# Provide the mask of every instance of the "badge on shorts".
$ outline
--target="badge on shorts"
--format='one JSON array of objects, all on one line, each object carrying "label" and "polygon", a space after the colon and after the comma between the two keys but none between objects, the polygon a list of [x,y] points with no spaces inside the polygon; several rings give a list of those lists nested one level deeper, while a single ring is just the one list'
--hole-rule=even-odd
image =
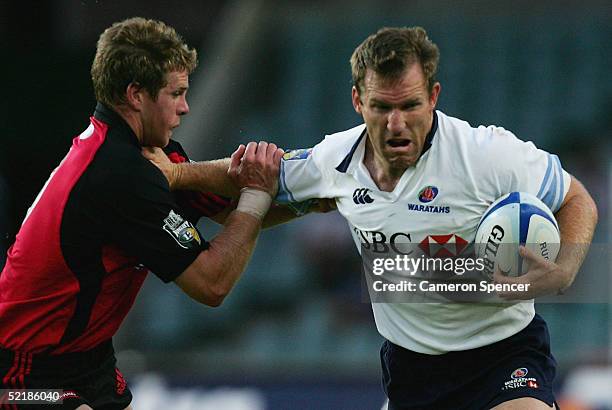
[{"label": "badge on shorts", "polygon": [[164,220],[163,229],[171,235],[174,240],[178,243],[178,245],[185,249],[196,248],[202,243],[198,232],[194,226],[188,221],[178,214],[171,210],[168,215]]},{"label": "badge on shorts", "polygon": [[526,367],[522,367],[514,370],[510,375],[510,379],[505,382],[501,390],[503,391],[520,388],[524,388],[526,387],[534,389],[538,389],[539,385],[536,378],[532,377],[527,377],[529,371]]}]

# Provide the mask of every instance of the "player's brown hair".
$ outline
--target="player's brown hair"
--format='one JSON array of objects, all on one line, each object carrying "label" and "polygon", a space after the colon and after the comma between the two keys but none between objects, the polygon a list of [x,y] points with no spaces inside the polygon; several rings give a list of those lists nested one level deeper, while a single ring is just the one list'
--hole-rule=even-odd
[{"label": "player's brown hair", "polygon": [[166,85],[166,74],[173,71],[186,71],[191,74],[197,65],[197,54],[195,50],[189,48],[173,28],[160,21],[146,19],[139,17],[134,17],[114,24],[102,33],[97,43],[97,48],[91,69],[91,74],[95,95],[97,100],[111,106],[118,105],[126,102],[126,88],[131,83],[137,83],[145,89],[155,101],[160,89]]},{"label": "player's brown hair", "polygon": [[428,91],[431,92],[436,81],[435,77],[439,60],[439,51],[437,46],[428,38],[425,30],[421,27],[403,27],[399,28],[383,27],[376,33],[369,36],[354,50],[350,60],[353,84],[361,95],[363,91],[364,81],[367,69],[373,70],[377,74],[390,79],[398,78],[406,69],[416,62],[420,64],[427,82]]}]

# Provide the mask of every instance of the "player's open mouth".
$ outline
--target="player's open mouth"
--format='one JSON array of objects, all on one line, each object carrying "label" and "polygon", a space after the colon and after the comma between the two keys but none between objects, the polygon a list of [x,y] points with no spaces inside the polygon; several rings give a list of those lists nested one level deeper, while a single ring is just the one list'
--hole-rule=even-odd
[{"label": "player's open mouth", "polygon": [[404,147],[410,145],[411,141],[410,139],[393,139],[387,141],[387,145],[388,145],[393,148]]}]

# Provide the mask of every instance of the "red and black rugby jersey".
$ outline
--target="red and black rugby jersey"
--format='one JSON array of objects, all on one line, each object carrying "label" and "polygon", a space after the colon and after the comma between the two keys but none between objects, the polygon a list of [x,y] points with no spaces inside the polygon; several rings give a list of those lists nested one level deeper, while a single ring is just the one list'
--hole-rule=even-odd
[{"label": "red and black rugby jersey", "polygon": [[[112,337],[131,307],[148,271],[152,271],[165,282],[172,281],[187,268],[207,245],[194,227],[197,217],[204,215],[211,216],[227,206],[229,201],[215,195],[183,192],[171,193],[167,181],[161,172],[141,155],[141,148],[133,131],[117,113],[98,103],[89,127],[73,141],[71,149],[52,174],[29,210],[13,245],[9,250],[6,264],[0,276],[0,347],[18,351],[58,353],[87,350]],[[179,144],[174,142],[166,149],[175,162],[188,159]]]}]

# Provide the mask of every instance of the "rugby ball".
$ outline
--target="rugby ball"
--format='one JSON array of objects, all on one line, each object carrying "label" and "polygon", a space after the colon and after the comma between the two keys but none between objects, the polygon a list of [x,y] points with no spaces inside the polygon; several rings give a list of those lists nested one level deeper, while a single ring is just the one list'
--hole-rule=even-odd
[{"label": "rugby ball", "polygon": [[555,261],[560,247],[560,237],[558,224],[551,210],[539,199],[533,195],[523,192],[512,192],[501,197],[492,203],[483,215],[478,225],[475,241],[476,257],[484,260],[484,273],[491,278],[497,266],[503,274],[510,276],[519,276],[527,272],[529,268],[528,263],[521,258],[518,251],[518,246],[522,244],[547,260]]}]

